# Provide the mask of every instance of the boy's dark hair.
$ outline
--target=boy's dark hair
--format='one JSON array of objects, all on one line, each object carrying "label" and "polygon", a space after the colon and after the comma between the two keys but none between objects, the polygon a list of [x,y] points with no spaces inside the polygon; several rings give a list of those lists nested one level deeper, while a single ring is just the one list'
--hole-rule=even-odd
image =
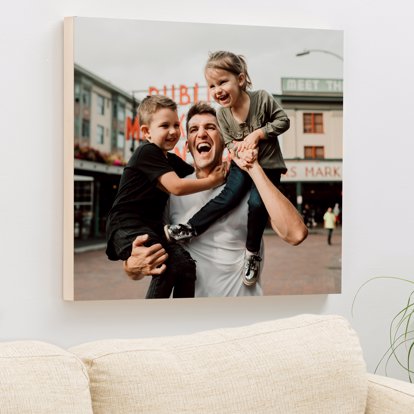
[{"label": "boy's dark hair", "polygon": [[186,131],[188,136],[188,125],[191,118],[196,115],[203,114],[210,114],[216,117],[216,111],[211,105],[206,102],[202,101],[199,102],[194,104],[189,110],[186,117]]},{"label": "boy's dark hair", "polygon": [[142,100],[138,108],[138,113],[139,121],[140,125],[146,124],[147,126],[151,121],[152,116],[158,111],[165,108],[177,111],[177,106],[175,102],[171,99],[165,96],[161,95],[152,95],[148,96]]},{"label": "boy's dark hair", "polygon": [[242,84],[242,89],[245,90],[252,87],[252,83],[250,77],[248,73],[246,60],[243,55],[237,55],[231,52],[225,51],[218,51],[214,52],[210,52],[209,57],[205,66],[205,71],[208,69],[220,69],[232,73],[236,76],[240,75],[242,72],[245,76],[245,81],[243,85]]}]

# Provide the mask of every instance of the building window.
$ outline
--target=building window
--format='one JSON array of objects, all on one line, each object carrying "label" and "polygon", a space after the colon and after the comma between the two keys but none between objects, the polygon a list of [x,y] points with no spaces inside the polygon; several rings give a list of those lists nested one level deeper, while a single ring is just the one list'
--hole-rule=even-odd
[{"label": "building window", "polygon": [[74,127],[74,131],[75,137],[79,138],[81,135],[81,122],[80,118],[76,117],[75,118]]},{"label": "building window", "polygon": [[323,159],[325,158],[324,151],[324,147],[322,146],[305,146],[304,149],[304,158],[307,159]]},{"label": "building window", "polygon": [[118,105],[117,113],[117,117],[118,121],[122,122],[125,121],[125,107],[122,105]]},{"label": "building window", "polygon": [[97,97],[97,113],[101,115],[104,115],[105,107],[105,98],[103,96],[99,95]]},{"label": "building window", "polygon": [[321,113],[304,113],[303,116],[304,133],[323,133],[323,114]]},{"label": "building window", "polygon": [[97,125],[97,144],[104,144],[104,127],[100,125]]},{"label": "building window", "polygon": [[81,102],[80,101],[81,90],[80,85],[79,83],[75,83],[74,91],[75,101],[77,103]]},{"label": "building window", "polygon": [[90,135],[90,124],[89,120],[85,119],[82,119],[82,137],[84,138],[88,138]]},{"label": "building window", "polygon": [[90,94],[91,94],[90,90],[86,89],[84,89],[82,93],[82,104],[85,106],[90,106]]},{"label": "building window", "polygon": [[124,133],[119,131],[118,133],[117,140],[117,148],[122,149],[124,148],[125,144],[125,137]]}]

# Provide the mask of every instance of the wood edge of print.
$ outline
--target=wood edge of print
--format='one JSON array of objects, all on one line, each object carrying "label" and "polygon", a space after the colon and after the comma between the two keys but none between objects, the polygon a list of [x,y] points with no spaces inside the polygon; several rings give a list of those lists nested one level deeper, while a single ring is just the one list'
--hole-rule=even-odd
[{"label": "wood edge of print", "polygon": [[74,301],[74,205],[74,104],[74,21],[75,17],[64,17],[64,83],[63,87],[64,103],[64,143],[63,147],[64,151],[63,158],[64,171],[63,175],[64,179],[63,186],[63,207],[64,205],[63,217],[63,300]]}]

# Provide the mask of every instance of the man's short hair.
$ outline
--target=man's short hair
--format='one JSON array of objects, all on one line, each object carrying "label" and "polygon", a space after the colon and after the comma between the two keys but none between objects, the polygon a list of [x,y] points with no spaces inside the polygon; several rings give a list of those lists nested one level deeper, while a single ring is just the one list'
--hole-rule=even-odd
[{"label": "man's short hair", "polygon": [[186,124],[187,136],[188,134],[188,128],[189,122],[193,116],[203,114],[208,114],[212,115],[216,118],[216,111],[211,105],[206,102],[202,101],[199,102],[194,104],[189,110],[187,114],[186,120]]},{"label": "man's short hair", "polygon": [[139,121],[140,125],[146,124],[146,125],[150,124],[152,116],[161,109],[170,109],[177,112],[177,106],[175,102],[171,99],[165,96],[161,95],[152,95],[148,96],[142,100],[138,108],[138,113]]}]

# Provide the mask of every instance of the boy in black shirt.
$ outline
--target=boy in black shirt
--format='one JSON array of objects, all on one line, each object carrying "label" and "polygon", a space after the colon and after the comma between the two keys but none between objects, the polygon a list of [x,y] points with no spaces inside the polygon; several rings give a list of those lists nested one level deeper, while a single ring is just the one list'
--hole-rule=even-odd
[{"label": "boy in black shirt", "polygon": [[173,149],[180,137],[180,126],[175,102],[165,96],[154,95],[144,99],[139,106],[138,113],[141,130],[148,142],[138,147],[127,164],[122,175],[118,192],[107,221],[107,255],[110,260],[122,260],[127,261],[131,253],[132,244],[137,235],[149,234],[148,246],[158,243],[162,244],[169,256],[165,273],[153,277],[146,298],[168,298],[173,291],[173,297],[194,297],[195,263],[187,252],[178,244],[166,244],[163,228],[163,213],[170,193],[177,195],[185,195],[212,188],[223,183],[225,173],[223,167],[218,167],[208,177],[201,179],[182,179],[193,172],[193,168],[176,155],[168,152]]}]

